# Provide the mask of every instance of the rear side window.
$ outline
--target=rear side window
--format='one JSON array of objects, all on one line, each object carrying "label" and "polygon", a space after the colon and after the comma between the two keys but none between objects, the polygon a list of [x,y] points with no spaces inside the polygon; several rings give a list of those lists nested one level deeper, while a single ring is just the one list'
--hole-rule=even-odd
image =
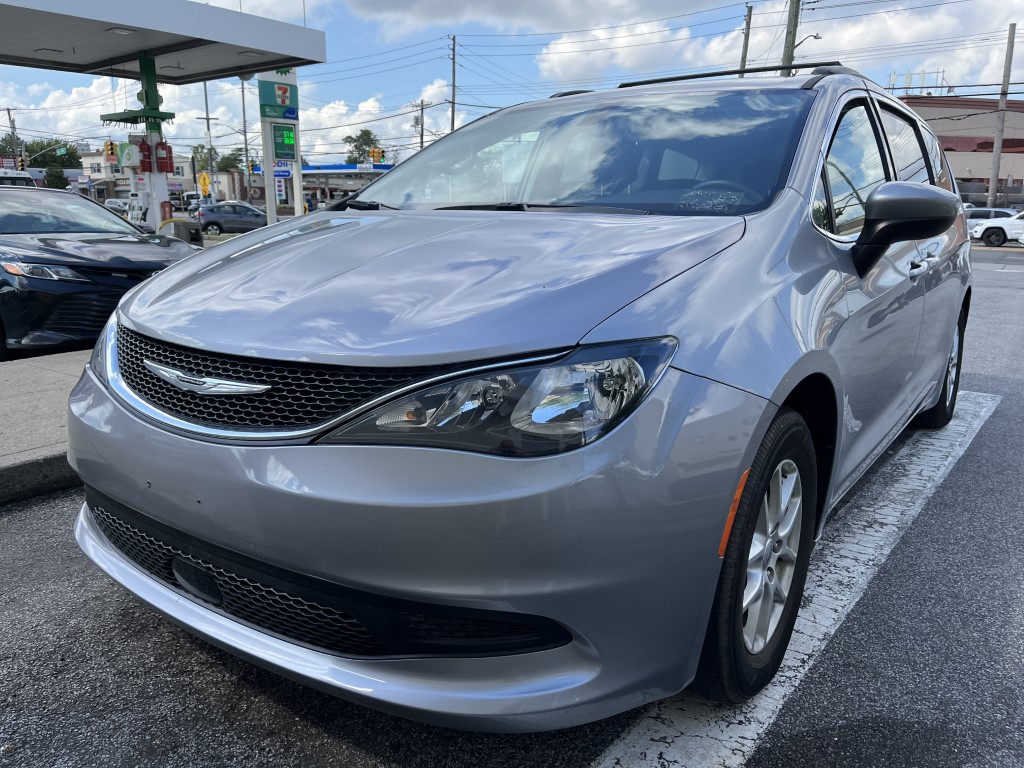
[{"label": "rear side window", "polygon": [[929,131],[922,131],[923,138],[932,170],[935,185],[952,192],[956,192],[953,181],[944,158],[941,147],[937,139]]},{"label": "rear side window", "polygon": [[968,219],[973,220],[983,219],[987,219],[991,217],[991,212],[987,210],[982,211],[980,210],[969,210],[968,213]]},{"label": "rear side window", "polygon": [[993,218],[1009,218],[1012,214],[1006,211],[994,211],[993,214]]},{"label": "rear side window", "polygon": [[835,234],[847,236],[857,234],[863,227],[865,202],[875,188],[887,180],[885,166],[872,122],[865,103],[857,101],[847,105],[838,125],[825,162],[825,168]]},{"label": "rear side window", "polygon": [[917,130],[906,119],[883,107],[880,111],[882,126],[890,147],[895,165],[896,176],[898,180],[922,183],[930,183],[929,172]]}]

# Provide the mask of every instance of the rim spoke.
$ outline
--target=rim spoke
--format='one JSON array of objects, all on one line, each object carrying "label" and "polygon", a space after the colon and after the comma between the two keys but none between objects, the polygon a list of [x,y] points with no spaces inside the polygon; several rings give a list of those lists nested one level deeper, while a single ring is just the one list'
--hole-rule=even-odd
[{"label": "rim spoke", "polygon": [[750,552],[747,561],[748,567],[755,565],[759,568],[763,559],[768,540],[766,536],[761,534],[759,531],[755,531],[752,539]]},{"label": "rim spoke", "polygon": [[772,476],[767,494],[767,502],[766,506],[768,529],[770,533],[775,531],[778,527],[782,510],[782,474],[781,465],[775,471]]},{"label": "rim spoke", "polygon": [[761,650],[767,642],[770,635],[769,630],[774,628],[771,621],[773,612],[774,594],[774,585],[769,584],[764,588],[760,602],[755,630],[755,640],[759,641],[759,645],[755,642],[755,652]]},{"label": "rim spoke", "polygon": [[[751,570],[747,572],[747,582],[743,595],[742,608],[743,612],[751,611],[756,612],[758,608],[754,605],[756,600],[760,597],[764,587],[763,573],[759,568],[755,571]],[[755,618],[752,614],[748,614],[748,623]]]}]

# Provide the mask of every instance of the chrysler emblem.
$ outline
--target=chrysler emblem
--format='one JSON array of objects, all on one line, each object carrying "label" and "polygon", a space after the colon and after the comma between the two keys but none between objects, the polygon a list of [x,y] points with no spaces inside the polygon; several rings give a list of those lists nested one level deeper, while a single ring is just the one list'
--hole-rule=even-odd
[{"label": "chrysler emblem", "polygon": [[181,389],[207,395],[246,394],[256,394],[264,392],[270,389],[271,385],[249,383],[199,376],[158,364],[148,360],[143,360],[145,367],[164,380]]}]

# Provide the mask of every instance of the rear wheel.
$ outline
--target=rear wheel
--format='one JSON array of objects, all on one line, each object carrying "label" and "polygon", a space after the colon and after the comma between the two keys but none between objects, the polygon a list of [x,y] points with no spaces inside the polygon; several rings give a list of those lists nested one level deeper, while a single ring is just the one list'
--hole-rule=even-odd
[{"label": "rear wheel", "polygon": [[999,247],[1005,243],[1007,238],[1003,230],[996,228],[990,228],[983,233],[982,239],[986,246]]},{"label": "rear wheel", "polygon": [[785,406],[774,419],[754,459],[737,511],[726,551],[694,688],[710,698],[734,704],[744,702],[765,687],[775,675],[786,652],[802,596],[812,544],[816,505],[816,460],[812,436],[802,417]]},{"label": "rear wheel", "polygon": [[935,406],[918,414],[913,424],[918,426],[935,429],[946,426],[951,420],[954,413],[958,394],[962,356],[963,340],[966,324],[966,316],[962,311],[956,325],[953,341],[946,363],[946,370],[939,399]]}]

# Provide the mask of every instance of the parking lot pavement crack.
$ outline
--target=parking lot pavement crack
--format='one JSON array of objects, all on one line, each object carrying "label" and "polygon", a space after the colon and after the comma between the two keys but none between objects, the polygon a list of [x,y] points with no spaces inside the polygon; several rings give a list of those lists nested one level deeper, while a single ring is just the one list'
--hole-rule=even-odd
[{"label": "parking lot pavement crack", "polygon": [[[735,768],[743,765],[791,692],[797,687],[903,534],[964,452],[1002,398],[995,395],[961,391],[954,420],[944,429],[914,431],[887,461],[857,484],[831,518],[812,556],[804,599],[786,656],[776,677],[766,689],[742,706],[734,707],[709,703],[687,692],[649,706],[644,717],[622,735],[595,764],[595,768],[612,768],[624,765],[649,768],[671,765],[716,766]],[[641,747],[654,742],[662,745],[656,757]]]}]

